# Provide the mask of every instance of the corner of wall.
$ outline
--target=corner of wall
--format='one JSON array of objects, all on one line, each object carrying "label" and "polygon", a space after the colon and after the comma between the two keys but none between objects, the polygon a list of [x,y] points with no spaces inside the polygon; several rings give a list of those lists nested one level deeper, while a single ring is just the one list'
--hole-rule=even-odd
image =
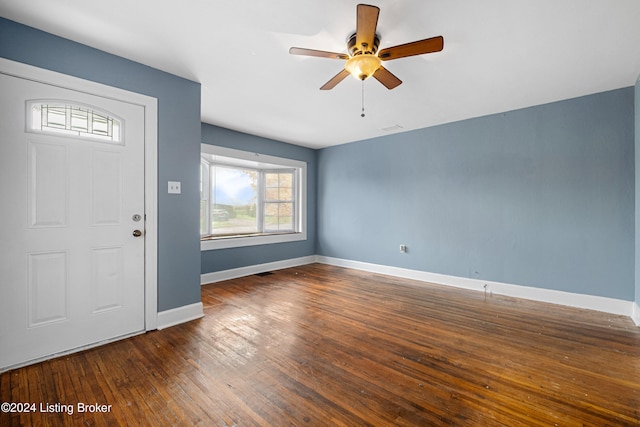
[{"label": "corner of wall", "polygon": [[640,305],[637,304],[639,303],[634,303],[632,313],[631,319],[633,320],[636,326],[640,327]]},{"label": "corner of wall", "polygon": [[197,303],[191,304],[159,312],[157,318],[157,329],[160,330],[183,323],[184,323],[204,317],[203,308],[203,304],[199,302]]}]

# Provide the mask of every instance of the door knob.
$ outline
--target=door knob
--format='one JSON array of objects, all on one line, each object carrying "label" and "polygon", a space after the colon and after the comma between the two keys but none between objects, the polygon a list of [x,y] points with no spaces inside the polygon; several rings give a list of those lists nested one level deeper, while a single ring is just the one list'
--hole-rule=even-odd
[{"label": "door knob", "polygon": [[142,236],[142,231],[138,230],[134,230],[133,232],[133,236],[135,237],[139,237]]}]

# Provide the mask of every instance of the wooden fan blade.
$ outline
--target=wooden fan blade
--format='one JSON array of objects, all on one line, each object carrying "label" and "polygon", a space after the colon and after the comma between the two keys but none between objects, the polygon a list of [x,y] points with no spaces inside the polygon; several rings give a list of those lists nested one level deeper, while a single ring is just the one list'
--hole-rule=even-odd
[{"label": "wooden fan blade", "polygon": [[308,56],[321,57],[335,59],[341,59],[345,60],[350,58],[347,54],[331,52],[310,49],[295,47],[291,47],[289,51],[290,54]]},{"label": "wooden fan blade", "polygon": [[343,69],[335,76],[326,83],[319,89],[322,90],[329,90],[333,88],[348,76],[351,74],[347,71]]},{"label": "wooden fan blade", "polygon": [[401,58],[411,56],[437,52],[442,50],[444,41],[442,36],[439,36],[431,38],[417,41],[383,49],[379,51],[378,56],[383,61]]},{"label": "wooden fan blade", "polygon": [[364,4],[357,4],[357,11],[356,36],[356,45],[358,49],[363,52],[369,52],[373,49],[376,29],[380,9],[378,7]]},{"label": "wooden fan blade", "polygon": [[402,81],[384,67],[380,66],[373,75],[374,79],[375,78],[381,83],[389,90],[393,89],[403,83]]}]

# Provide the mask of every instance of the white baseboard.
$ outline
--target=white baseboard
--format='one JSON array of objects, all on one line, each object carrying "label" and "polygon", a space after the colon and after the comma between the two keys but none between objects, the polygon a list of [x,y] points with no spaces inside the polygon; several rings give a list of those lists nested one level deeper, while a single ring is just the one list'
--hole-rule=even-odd
[{"label": "white baseboard", "polygon": [[209,273],[203,274],[201,276],[201,285],[218,282],[265,272],[309,264],[316,262],[317,256],[313,255],[309,256],[273,262],[255,265]]},{"label": "white baseboard", "polygon": [[445,285],[484,292],[485,290],[492,293],[519,298],[599,311],[613,314],[631,316],[635,323],[640,326],[640,308],[633,302],[604,297],[517,285],[467,278],[445,275],[414,270],[322,256],[317,256],[317,262],[332,265],[399,277],[437,284]]},{"label": "white baseboard", "polygon": [[633,306],[632,316],[631,317],[635,324],[640,327],[640,306],[636,303],[634,303]]},{"label": "white baseboard", "polygon": [[163,311],[158,313],[157,329],[160,330],[183,323],[200,318],[204,316],[202,302],[196,303]]},{"label": "white baseboard", "polygon": [[629,316],[640,327],[640,307],[634,302],[605,297],[511,284],[446,275],[415,270],[336,258],[317,255],[249,266],[205,274],[201,275],[201,284],[214,283],[264,272],[310,264],[315,262],[404,278],[431,283],[484,292],[485,291],[501,295],[598,311],[619,315]]}]

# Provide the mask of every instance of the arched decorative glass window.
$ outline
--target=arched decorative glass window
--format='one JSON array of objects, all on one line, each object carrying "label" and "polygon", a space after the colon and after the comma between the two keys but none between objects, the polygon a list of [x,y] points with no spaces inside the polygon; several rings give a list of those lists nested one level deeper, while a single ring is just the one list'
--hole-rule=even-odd
[{"label": "arched decorative glass window", "polygon": [[94,110],[87,106],[56,101],[47,101],[37,100],[27,102],[27,114],[29,126],[29,131],[56,134],[64,134],[77,137],[94,139],[106,142],[122,144],[122,120],[101,111]]}]

